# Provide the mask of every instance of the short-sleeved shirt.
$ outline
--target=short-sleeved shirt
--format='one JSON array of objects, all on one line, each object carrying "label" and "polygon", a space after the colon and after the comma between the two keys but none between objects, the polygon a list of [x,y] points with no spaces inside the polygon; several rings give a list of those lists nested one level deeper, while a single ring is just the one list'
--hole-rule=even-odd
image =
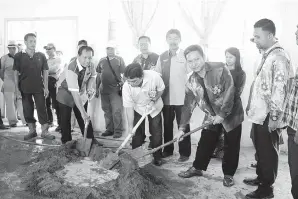
[{"label": "short-sleeved shirt", "polygon": [[[96,70],[99,73],[101,73],[101,80],[100,91],[102,94],[106,94],[117,93],[118,91],[117,83],[118,83],[115,77],[112,72],[108,63],[107,57],[105,57],[100,60]],[[116,56],[114,58],[110,59],[111,66],[115,72],[115,73],[117,76],[118,80],[121,80],[121,75],[119,74],[123,74],[125,69],[125,64],[122,57]]]},{"label": "short-sleeved shirt", "polygon": [[[143,83],[142,83],[141,87],[133,87],[126,82],[124,84],[122,92],[123,98],[123,106],[128,108],[129,107],[133,107],[135,111],[141,115],[145,114],[146,110],[146,106],[148,105],[151,100],[149,96],[149,92],[154,91],[163,91],[165,88],[164,82],[160,76],[160,74],[154,71],[149,70],[145,70],[144,73]],[[154,108],[156,110],[151,113],[151,117],[154,117],[160,113],[163,107],[163,102],[161,98],[159,98],[155,104]]]},{"label": "short-sleeved shirt", "polygon": [[159,55],[155,53],[151,52],[153,53],[149,53],[147,58],[145,59],[142,54],[138,55],[133,61],[133,63],[138,63],[142,66],[143,70],[149,70],[154,66],[155,66],[159,57]]},{"label": "short-sleeved shirt", "polygon": [[89,67],[85,67],[81,66],[81,65],[77,59],[76,59],[72,61],[71,61],[69,65],[64,70],[60,76],[57,85],[58,90],[56,99],[59,102],[72,108],[75,104],[73,97],[71,93],[72,91],[76,92],[80,92],[79,93],[83,102],[84,104],[86,100],[86,88],[91,85],[88,85],[91,78],[96,78],[96,73],[94,65],[92,63]]},{"label": "short-sleeved shirt", "polygon": [[31,56],[26,53],[26,51],[18,52],[15,56],[13,70],[17,70],[20,74],[19,79],[19,89],[24,93],[42,93],[44,88],[43,79],[43,71],[49,69],[48,66],[46,57],[43,53],[39,52],[35,52],[32,58]]}]

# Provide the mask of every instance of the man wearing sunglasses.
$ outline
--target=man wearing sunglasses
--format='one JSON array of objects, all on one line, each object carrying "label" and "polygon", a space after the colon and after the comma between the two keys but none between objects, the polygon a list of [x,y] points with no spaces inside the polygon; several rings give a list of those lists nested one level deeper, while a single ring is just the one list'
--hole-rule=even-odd
[{"label": "man wearing sunglasses", "polygon": [[56,111],[58,126],[55,131],[59,131],[61,130],[60,123],[60,119],[59,108],[56,99],[56,83],[63,68],[61,59],[57,56],[56,52],[56,48],[54,44],[50,43],[43,47],[45,49],[48,56],[48,60],[47,61],[49,69],[48,85],[49,95],[46,100],[47,111],[48,115],[49,125],[52,126],[53,124],[53,116],[51,108],[51,104]]}]

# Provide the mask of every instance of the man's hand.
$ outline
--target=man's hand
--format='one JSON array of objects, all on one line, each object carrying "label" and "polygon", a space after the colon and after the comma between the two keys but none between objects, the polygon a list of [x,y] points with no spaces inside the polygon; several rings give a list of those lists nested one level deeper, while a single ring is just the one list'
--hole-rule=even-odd
[{"label": "man's hand", "polygon": [[216,115],[214,118],[213,122],[214,126],[216,124],[221,124],[224,120],[224,118],[220,117],[222,116]]},{"label": "man's hand", "polygon": [[88,89],[87,92],[88,99],[91,100],[92,99],[94,94],[95,94],[95,90],[92,88],[90,89]]},{"label": "man's hand", "polygon": [[21,99],[22,98],[20,90],[17,88],[16,91],[16,99]]},{"label": "man's hand", "polygon": [[44,88],[44,94],[45,98],[47,98],[49,94],[49,92],[48,88]]},{"label": "man's hand", "polygon": [[81,112],[82,117],[85,122],[89,120],[90,120],[90,118],[85,110],[82,114]]},{"label": "man's hand", "polygon": [[179,130],[177,134],[178,135],[175,135],[174,139],[177,139],[178,141],[179,142],[183,140],[183,138],[181,138],[184,134],[185,133],[181,130]]},{"label": "man's hand", "polygon": [[273,120],[269,118],[268,128],[269,132],[271,132],[275,131],[278,127],[279,124],[278,121],[273,121]]},{"label": "man's hand", "polygon": [[297,130],[294,138],[294,142],[298,145],[298,132]]},{"label": "man's hand", "polygon": [[95,97],[98,98],[99,98],[100,93],[99,89],[96,89]]},{"label": "man's hand", "polygon": [[150,101],[146,107],[147,113],[153,110],[154,108],[155,102],[154,101]]}]

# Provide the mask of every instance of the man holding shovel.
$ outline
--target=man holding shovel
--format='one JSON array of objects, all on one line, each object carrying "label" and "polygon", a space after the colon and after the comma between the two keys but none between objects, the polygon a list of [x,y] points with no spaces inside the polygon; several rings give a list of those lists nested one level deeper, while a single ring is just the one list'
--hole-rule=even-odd
[{"label": "man holding shovel", "polygon": [[[152,148],[156,148],[162,144],[162,123],[161,112],[163,107],[163,103],[161,97],[164,90],[165,86],[162,79],[158,73],[154,71],[148,70],[143,71],[142,66],[138,63],[132,63],[126,67],[124,74],[126,81],[123,87],[123,105],[125,109],[125,114],[127,119],[128,125],[128,132],[131,132],[133,128],[138,122],[143,115],[149,113],[148,117],[149,123],[149,129],[151,136],[151,142]],[[132,148],[134,149],[140,147],[143,143],[143,137],[145,130],[145,120],[143,120],[141,124],[137,129],[132,139]],[[161,150],[159,150],[153,154],[154,159],[152,163],[159,167],[162,163],[162,159],[161,161],[162,154]]]},{"label": "man holding shovel", "polygon": [[205,56],[201,47],[197,45],[191,45],[185,50],[184,54],[188,65],[193,72],[189,76],[186,86],[186,95],[185,104],[182,109],[181,122],[178,135],[175,137],[179,138],[184,134],[183,130],[190,120],[193,110],[197,104],[206,113],[204,123],[211,123],[209,126],[202,130],[200,140],[198,144],[195,161],[193,162],[193,166],[188,169],[187,171],[179,173],[179,176],[183,178],[189,178],[195,176],[203,176],[202,170],[206,171],[219,137],[218,137],[223,127],[225,129],[224,136],[224,155],[222,163],[222,167],[224,175],[223,185],[229,187],[234,185],[233,175],[234,175],[238,166],[241,135],[241,125],[242,121],[240,109],[238,111],[234,110],[234,82],[229,70],[223,63],[217,62],[205,62]]}]

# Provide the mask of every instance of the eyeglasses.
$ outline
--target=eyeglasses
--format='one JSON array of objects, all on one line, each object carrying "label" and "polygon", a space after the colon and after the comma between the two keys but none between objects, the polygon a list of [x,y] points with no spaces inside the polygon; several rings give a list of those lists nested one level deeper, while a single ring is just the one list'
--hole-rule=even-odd
[{"label": "eyeglasses", "polygon": [[47,51],[50,50],[54,49],[52,48],[46,48]]}]

